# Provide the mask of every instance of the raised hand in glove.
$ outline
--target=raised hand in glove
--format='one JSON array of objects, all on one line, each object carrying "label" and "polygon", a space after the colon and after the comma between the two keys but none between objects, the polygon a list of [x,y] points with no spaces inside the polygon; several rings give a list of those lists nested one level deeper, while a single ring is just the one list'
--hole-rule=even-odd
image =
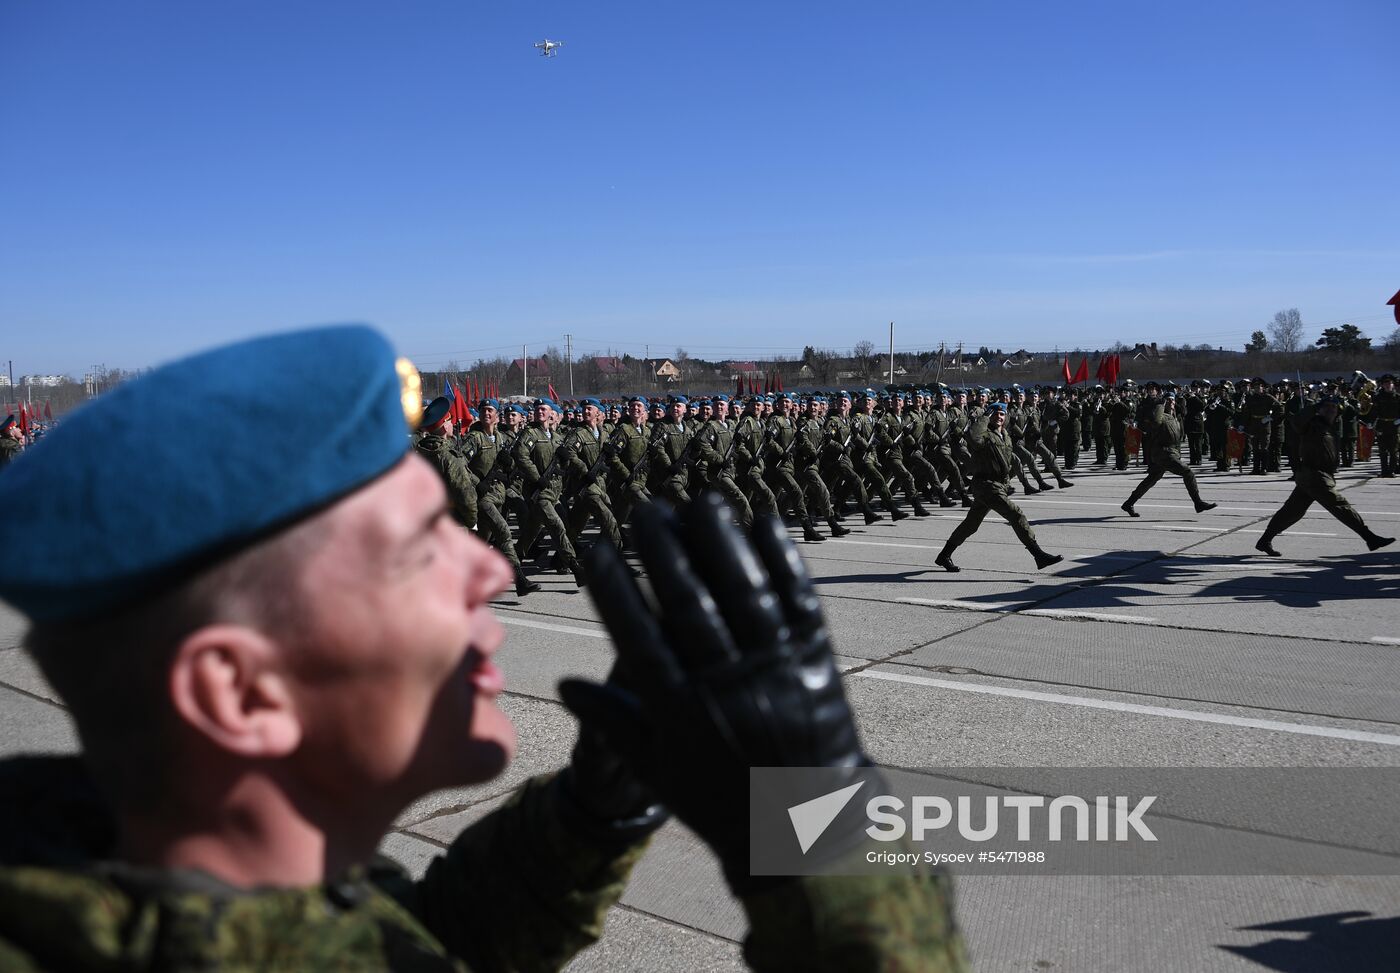
[{"label": "raised hand in glove", "polygon": [[615,641],[627,688],[570,680],[560,684],[561,696],[588,731],[596,731],[621,755],[629,768],[717,853],[732,887],[742,885],[748,872],[748,769],[753,766],[853,767],[867,764],[834,661],[818,598],[794,545],[775,518],[757,519],[751,545],[734,525],[723,500],[708,494],[675,515],[654,503],[636,509],[633,532],[654,591],[655,605],[648,603],[614,547],[599,543],[585,556],[591,594]]}]

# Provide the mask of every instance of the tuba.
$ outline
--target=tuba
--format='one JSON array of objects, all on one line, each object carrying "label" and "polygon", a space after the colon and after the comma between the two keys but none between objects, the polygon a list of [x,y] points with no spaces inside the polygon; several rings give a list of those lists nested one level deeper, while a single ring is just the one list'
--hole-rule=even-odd
[{"label": "tuba", "polygon": [[1364,415],[1369,413],[1372,403],[1372,397],[1377,387],[1376,381],[1369,379],[1361,370],[1357,370],[1353,373],[1351,388],[1353,392],[1357,397],[1359,414]]}]

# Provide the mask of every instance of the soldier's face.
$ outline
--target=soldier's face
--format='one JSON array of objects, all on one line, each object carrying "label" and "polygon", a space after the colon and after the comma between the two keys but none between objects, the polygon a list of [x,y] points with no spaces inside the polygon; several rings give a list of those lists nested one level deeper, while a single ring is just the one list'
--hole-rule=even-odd
[{"label": "soldier's face", "polygon": [[647,412],[645,405],[640,402],[634,402],[628,405],[628,414],[634,424],[639,426],[644,422]]},{"label": "soldier's face", "polygon": [[390,472],[328,510],[326,540],[308,554],[304,572],[306,633],[287,653],[296,708],[304,733],[296,758],[322,792],[350,803],[383,795],[405,803],[430,790],[484,781],[498,775],[514,754],[515,729],[495,701],[504,688],[503,675],[490,661],[505,637],[488,604],[512,579],[506,560],[452,520],[440,477],[421,457],[411,454]]},{"label": "soldier's face", "polygon": [[729,412],[729,403],[722,401],[715,405],[715,418],[723,421],[727,419]]},{"label": "soldier's face", "polygon": [[481,412],[481,420],[488,432],[494,431],[498,423],[499,417],[497,410],[489,406],[485,406]]},{"label": "soldier's face", "polygon": [[682,403],[677,402],[670,404],[668,411],[671,419],[677,422],[683,420],[686,414],[686,405]]},{"label": "soldier's face", "polygon": [[602,415],[601,411],[596,406],[588,405],[584,407],[583,414],[584,420],[587,425],[593,426],[601,423]]}]

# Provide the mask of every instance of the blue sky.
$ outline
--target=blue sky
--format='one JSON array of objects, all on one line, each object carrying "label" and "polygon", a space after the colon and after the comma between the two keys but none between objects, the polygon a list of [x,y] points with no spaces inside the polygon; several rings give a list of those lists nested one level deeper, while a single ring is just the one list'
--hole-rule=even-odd
[{"label": "blue sky", "polygon": [[[1311,333],[1346,320],[1381,339],[1395,328],[1386,300],[1400,287],[1400,149],[1396,47],[1400,5],[1392,2],[1114,2],[640,3],[192,0],[0,0],[0,354],[20,373],[144,366],[228,338],[315,322],[371,321],[426,366],[575,338],[575,349],[742,358],[885,339],[891,319],[901,349],[961,342],[1010,348],[1103,347],[1116,340],[1239,346],[1280,309],[1298,306]],[[530,44],[546,36],[567,42],[557,59],[540,59]]]}]

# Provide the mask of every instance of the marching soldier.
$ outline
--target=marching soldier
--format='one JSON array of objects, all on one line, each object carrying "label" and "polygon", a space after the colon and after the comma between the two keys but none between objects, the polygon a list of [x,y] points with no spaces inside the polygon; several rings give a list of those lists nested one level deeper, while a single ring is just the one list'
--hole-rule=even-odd
[{"label": "marching soldier", "polygon": [[1007,489],[1013,468],[1014,457],[1004,427],[1007,407],[1000,402],[989,405],[987,412],[974,424],[970,436],[973,459],[973,477],[971,485],[974,501],[963,521],[954,529],[935,562],[947,571],[957,573],[960,569],[952,560],[952,555],[979,527],[987,513],[994,510],[1006,520],[1026,548],[1034,556],[1038,570],[1063,561],[1063,556],[1049,554],[1040,547],[1033,531],[1020,508],[1009,499]]},{"label": "marching soldier", "polygon": [[419,427],[420,437],[414,445],[416,450],[427,459],[440,475],[447,491],[453,517],[468,530],[475,529],[478,518],[478,499],[474,484],[463,458],[454,447],[450,399],[441,396],[436,398],[424,409],[422,422]]},{"label": "marching soldier", "polygon": [[1064,476],[1057,462],[1056,455],[1050,444],[1056,442],[1059,418],[1061,414],[1060,405],[1056,400],[1057,389],[1051,385],[1042,390],[1044,399],[1038,411],[1038,422],[1034,402],[1028,415],[1025,430],[1025,440],[1028,450],[1041,461],[1045,469],[1053,475],[1059,489],[1071,488],[1074,484]]},{"label": "marching soldier", "polygon": [[632,511],[639,505],[650,501],[651,496],[647,489],[646,465],[649,456],[647,420],[648,404],[645,398],[636,396],[627,399],[625,415],[616,432],[617,448],[608,460],[611,472],[613,505],[617,521],[621,524],[629,523]]},{"label": "marching soldier", "polygon": [[1253,460],[1252,475],[1265,475],[1268,471],[1271,438],[1277,401],[1268,391],[1268,382],[1260,376],[1251,380],[1249,392],[1245,399],[1244,406],[1247,433]]},{"label": "marching soldier", "polygon": [[1394,478],[1400,466],[1400,394],[1396,390],[1396,377],[1391,374],[1385,374],[1377,381],[1378,389],[1372,397],[1371,407],[1364,417],[1375,425],[1375,446],[1379,454],[1380,477]]},{"label": "marching soldier", "polygon": [[833,537],[845,536],[851,532],[839,523],[832,505],[830,493],[820,473],[819,464],[825,441],[825,434],[821,413],[825,401],[823,397],[814,394],[807,402],[806,414],[797,418],[797,439],[794,451],[794,467],[796,479],[805,492],[809,506],[815,517],[825,519]]},{"label": "marching soldier", "polygon": [[802,487],[796,480],[794,453],[798,439],[797,423],[790,413],[795,411],[795,400],[790,394],[780,394],[775,401],[775,413],[769,420],[770,435],[766,441],[764,457],[765,476],[780,509],[784,501],[790,504],[803,529],[804,539],[809,542],[820,542],[825,539],[817,532],[808,508]]},{"label": "marching soldier", "polygon": [[1396,538],[1379,536],[1368,528],[1356,510],[1336,490],[1334,477],[1338,464],[1338,453],[1332,429],[1340,403],[1336,396],[1329,395],[1324,397],[1302,425],[1294,489],[1282,507],[1271,519],[1256,546],[1257,550],[1271,556],[1279,556],[1279,552],[1272,547],[1272,540],[1302,518],[1312,503],[1317,502],[1340,522],[1358,534],[1372,552],[1393,543]]},{"label": "marching soldier", "polygon": [[1114,470],[1123,471],[1128,469],[1128,457],[1126,437],[1128,428],[1133,415],[1133,407],[1124,388],[1115,388],[1110,392],[1107,410],[1109,425],[1109,434],[1114,456]]},{"label": "marching soldier", "polygon": [[881,394],[880,399],[885,411],[876,426],[877,441],[882,451],[883,466],[892,476],[892,481],[902,487],[916,517],[926,517],[932,514],[922,506],[914,479],[903,461],[903,441],[909,432],[903,417],[903,398],[901,393]]},{"label": "marching soldier", "polygon": [[506,436],[499,429],[500,403],[492,397],[481,401],[478,406],[479,418],[466,435],[468,459],[467,467],[473,479],[478,503],[478,535],[491,546],[501,552],[511,566],[514,575],[516,595],[522,597],[539,590],[540,586],[526,578],[504,511],[506,500],[506,484],[512,463]]},{"label": "marching soldier", "polygon": [[547,530],[556,547],[555,568],[571,572],[581,587],[585,583],[580,565],[568,530],[557,509],[562,497],[563,463],[567,454],[560,451],[561,437],[554,427],[558,412],[554,402],[542,398],[536,405],[534,421],[517,437],[512,451],[515,473],[521,478],[521,492],[526,504],[526,516],[521,528],[518,549],[528,555],[541,532]]},{"label": "marching soldier", "polygon": [[[1036,466],[1034,457],[1025,445],[1028,426],[1039,421],[1033,407],[1028,407],[1025,392],[1019,385],[1014,385],[1006,397],[1007,411],[1007,432],[1012,445],[1013,454],[1019,465],[1018,474],[1027,495],[1053,489],[1045,480]],[[1026,470],[1036,479],[1037,487],[1032,489],[1026,477]]]},{"label": "marching soldier", "polygon": [[1203,462],[1205,441],[1207,432],[1205,418],[1207,405],[1203,387],[1208,388],[1209,383],[1198,380],[1192,382],[1189,390],[1182,402],[1184,409],[1183,424],[1188,446],[1188,465],[1195,467]]},{"label": "marching soldier", "polygon": [[736,444],[736,437],[726,420],[728,401],[722,398],[714,406],[712,416],[698,430],[698,459],[694,473],[703,490],[711,490],[726,498],[741,528],[747,532],[753,525],[753,513],[748,501],[736,483],[734,451]]},{"label": "marching soldier", "polygon": [[889,482],[879,464],[876,444],[877,434],[876,422],[873,416],[876,397],[873,390],[867,389],[860,393],[852,420],[852,465],[871,490],[880,496],[883,506],[895,522],[908,518],[909,514],[899,509],[889,489]]},{"label": "marching soldier", "polygon": [[565,453],[560,464],[573,474],[574,484],[571,491],[567,526],[576,547],[580,536],[591,518],[597,522],[602,534],[616,546],[621,548],[621,539],[617,522],[613,514],[606,486],[610,461],[618,444],[602,435],[603,415],[600,401],[595,398],[585,398],[580,401],[581,424],[563,437],[561,448]]},{"label": "marching soldier", "polygon": [[1140,426],[1144,431],[1144,448],[1150,448],[1147,475],[1120,507],[1133,518],[1140,517],[1133,505],[1168,472],[1181,476],[1198,514],[1215,508],[1217,504],[1202,501],[1194,472],[1180,460],[1181,424],[1175,414],[1176,392],[1169,392],[1164,401],[1153,394],[1160,390],[1149,385],[1148,396],[1139,412]]},{"label": "marching soldier", "polygon": [[764,403],[759,395],[748,398],[744,411],[735,428],[736,482],[744,493],[751,509],[757,515],[778,515],[778,509],[776,499],[766,481],[765,455],[769,432],[763,421]]},{"label": "marching soldier", "polygon": [[849,392],[842,390],[836,394],[837,409],[826,418],[824,424],[824,442],[820,463],[822,473],[830,486],[834,504],[844,503],[844,497],[854,497],[863,514],[866,525],[883,520],[881,516],[873,511],[865,484],[855,468],[852,458],[853,443],[855,434],[854,419],[852,415],[852,398]]},{"label": "marching soldier", "polygon": [[667,416],[652,436],[649,447],[652,454],[650,470],[652,493],[677,506],[690,502],[688,464],[691,454],[690,444],[695,430],[695,423],[686,423],[690,400],[684,395],[674,394],[669,396],[666,405]]}]

